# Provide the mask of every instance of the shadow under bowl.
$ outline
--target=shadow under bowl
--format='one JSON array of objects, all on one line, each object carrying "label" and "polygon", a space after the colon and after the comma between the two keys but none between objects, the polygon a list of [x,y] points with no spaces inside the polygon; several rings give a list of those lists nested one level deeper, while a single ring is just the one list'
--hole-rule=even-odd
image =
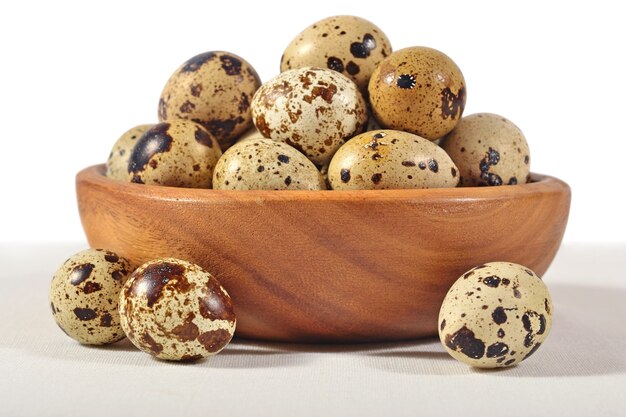
[{"label": "shadow under bowl", "polygon": [[80,216],[90,246],[112,250],[138,264],[155,258],[174,257],[197,263],[217,277],[232,297],[238,318],[237,333],[240,337],[272,341],[345,343],[401,340],[436,335],[438,311],[451,284],[468,269],[487,262],[508,261],[523,264],[542,276],[556,254],[567,224],[571,195],[569,185],[553,177],[533,174],[531,183],[510,186],[434,189],[346,191],[234,191],[176,188],[126,183],[106,178],[104,165],[96,165],[77,173],[77,193]]}]

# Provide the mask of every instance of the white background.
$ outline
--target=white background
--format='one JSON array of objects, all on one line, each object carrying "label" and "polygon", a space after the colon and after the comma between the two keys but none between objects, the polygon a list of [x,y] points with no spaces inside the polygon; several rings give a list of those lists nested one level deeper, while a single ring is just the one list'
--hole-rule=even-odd
[{"label": "white background", "polygon": [[292,38],[312,22],[334,14],[354,14],[369,19],[385,31],[395,49],[416,45],[435,47],[452,57],[463,71],[468,87],[466,114],[483,111],[498,113],[514,121],[525,133],[531,149],[533,171],[557,176],[572,185],[573,205],[565,241],[626,241],[626,225],[622,195],[625,189],[623,162],[626,155],[626,141],[623,125],[626,96],[626,74],[623,14],[616,9],[618,2],[600,1],[577,4],[550,2],[474,2],[452,1],[406,2],[327,1],[271,3],[267,2],[211,1],[131,4],[128,0],[123,2],[18,2],[0,4],[0,188],[0,241],[79,241],[84,240],[75,202],[74,174],[88,165],[104,162],[116,138],[133,125],[155,122],[160,91],[170,75],[182,62],[196,54],[210,50],[229,50],[249,60],[265,81],[278,73],[281,54]]}]

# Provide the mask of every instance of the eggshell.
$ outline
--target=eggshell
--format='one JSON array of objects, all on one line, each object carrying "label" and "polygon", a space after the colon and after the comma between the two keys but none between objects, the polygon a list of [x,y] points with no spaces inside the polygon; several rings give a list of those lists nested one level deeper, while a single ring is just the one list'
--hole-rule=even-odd
[{"label": "eggshell", "polygon": [[281,71],[308,66],[326,68],[339,72],[353,80],[358,86],[362,93],[366,94],[369,80],[376,66],[392,52],[391,44],[383,31],[371,22],[360,17],[343,15],[326,18],[315,23],[308,27],[293,39],[286,49],[281,59]]},{"label": "eggshell", "polygon": [[118,300],[120,291],[132,269],[129,261],[112,252],[100,249],[88,249],[75,254],[65,261],[55,274],[50,285],[49,299],[53,317],[58,325],[67,335],[83,344],[101,345],[115,342],[125,338],[124,333],[120,325],[118,310]]},{"label": "eggshell", "polygon": [[160,123],[147,130],[134,147],[129,160],[128,169],[128,179],[134,183],[195,188],[210,188],[212,183],[213,169],[222,153],[216,139],[200,125],[186,120],[171,120],[173,121]]},{"label": "eggshell", "polygon": [[364,130],[368,117],[366,103],[356,85],[350,80],[337,72],[328,69],[305,67],[284,72],[267,82],[257,91],[252,101],[252,114],[255,125],[264,137],[287,143],[303,153],[318,166],[328,162],[337,149],[348,139]]},{"label": "eggshell", "polygon": [[525,137],[520,129],[509,120],[496,114],[484,113],[480,113],[463,117],[455,129],[443,139],[441,146],[448,153],[460,170],[461,179],[460,186],[507,185],[523,184],[529,180],[530,168],[530,151]]},{"label": "eggshell", "polygon": [[549,292],[542,280],[532,271],[524,266],[507,262],[492,262],[477,267],[462,275],[452,286],[445,297],[439,315],[439,336],[448,353],[454,358],[471,366],[485,368],[504,367],[517,364],[531,356],[545,342],[551,328],[553,307]]},{"label": "eggshell", "polygon": [[430,140],[438,139],[452,130],[461,118],[466,103],[466,88],[464,78],[458,66],[446,55],[434,49],[423,47],[409,47],[393,53],[377,66],[369,82],[370,103],[375,117],[381,126],[413,133]]},{"label": "eggshell", "polygon": [[243,142],[239,142],[227,150],[217,163],[214,173],[213,186],[216,189],[243,190],[316,190],[325,189],[323,177],[313,163],[301,153],[294,148],[284,143],[262,138],[251,138]]},{"label": "eggshell", "polygon": [[236,317],[230,296],[212,275],[197,265],[171,257],[150,261],[139,267],[129,278],[119,296],[119,308],[122,326],[128,337],[137,348],[158,358],[170,360],[194,360],[214,355],[224,348],[231,340],[236,326]]},{"label": "eggshell", "polygon": [[252,125],[250,109],[250,100],[261,84],[260,79],[253,67],[244,59],[232,53],[221,51],[211,51],[194,56],[177,69],[167,82],[159,99],[159,121],[169,121],[175,119],[186,119],[202,124],[218,141],[223,150],[227,149],[232,143]]},{"label": "eggshell", "polygon": [[113,179],[124,181],[128,179],[128,163],[134,146],[142,135],[155,124],[142,124],[134,127],[125,132],[115,143],[111,151],[106,164],[106,176]]},{"label": "eggshell", "polygon": [[339,149],[331,161],[328,170],[328,178],[333,189],[398,189],[455,187],[458,182],[458,172],[455,165],[445,152],[436,145],[421,137],[405,132],[389,130],[376,130],[361,134],[351,139]]}]

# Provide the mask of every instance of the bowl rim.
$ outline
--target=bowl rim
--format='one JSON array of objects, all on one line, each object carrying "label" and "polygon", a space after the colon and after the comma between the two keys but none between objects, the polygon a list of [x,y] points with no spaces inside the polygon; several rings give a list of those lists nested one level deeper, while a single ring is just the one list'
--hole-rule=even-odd
[{"label": "bowl rim", "polygon": [[115,188],[116,192],[153,199],[160,199],[180,201],[184,200],[227,201],[289,201],[293,200],[304,201],[326,201],[411,200],[415,199],[424,200],[453,200],[457,201],[493,199],[511,199],[531,194],[557,193],[565,191],[570,192],[569,184],[555,177],[543,174],[531,173],[531,182],[521,184],[486,187],[467,187],[416,189],[355,190],[221,190],[140,184],[111,179],[105,176],[106,164],[98,164],[84,168],[76,174],[76,183],[89,183],[104,187]]}]

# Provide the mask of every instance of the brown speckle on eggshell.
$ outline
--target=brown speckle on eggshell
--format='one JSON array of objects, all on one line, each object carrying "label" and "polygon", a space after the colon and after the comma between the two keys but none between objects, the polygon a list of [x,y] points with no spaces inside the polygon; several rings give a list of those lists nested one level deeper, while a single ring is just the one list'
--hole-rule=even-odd
[{"label": "brown speckle on eggshell", "polygon": [[508,262],[492,262],[473,269],[464,274],[452,285],[441,306],[439,317],[439,336],[448,353],[456,359],[471,366],[483,368],[503,367],[517,364],[529,357],[543,344],[549,333],[552,321],[552,301],[547,288],[541,279],[529,269],[520,265]]},{"label": "brown speckle on eggshell", "polygon": [[177,69],[167,82],[161,95],[158,113],[159,121],[169,121],[175,119],[185,119],[194,121],[204,126],[218,141],[223,150],[227,149],[232,143],[252,125],[250,107],[252,97],[261,84],[260,79],[253,67],[242,58],[232,53],[221,51],[211,51],[194,56]]},{"label": "brown speckle on eggshell", "polygon": [[441,146],[447,152],[458,167],[462,178],[460,186],[490,186],[522,184],[526,182],[530,172],[530,153],[528,144],[521,130],[509,120],[496,114],[486,113],[477,113],[462,118],[458,125],[442,141]]},{"label": "brown speckle on eggshell", "polygon": [[133,271],[130,262],[126,259],[110,251],[99,249],[89,249],[77,253],[70,257],[56,272],[50,285],[49,298],[51,309],[55,320],[58,325],[67,335],[83,344],[101,345],[115,342],[124,338],[124,333],[120,325],[118,310],[118,301],[119,293],[128,276]]},{"label": "brown speckle on eggshell", "polygon": [[119,308],[122,327],[133,344],[141,350],[161,359],[174,360],[190,360],[203,358],[217,353],[229,343],[234,333],[236,325],[236,316],[231,299],[227,292],[213,276],[199,266],[186,261],[172,258],[165,258],[147,262],[138,268],[129,278],[119,296]]},{"label": "brown speckle on eggshell", "polygon": [[257,128],[266,138],[287,143],[302,152],[317,166],[321,166],[328,162],[337,149],[349,138],[363,131],[366,127],[368,115],[365,101],[354,82],[342,75],[332,70],[321,68],[306,67],[286,71],[267,82],[256,93],[252,101],[252,113],[254,122]]}]

